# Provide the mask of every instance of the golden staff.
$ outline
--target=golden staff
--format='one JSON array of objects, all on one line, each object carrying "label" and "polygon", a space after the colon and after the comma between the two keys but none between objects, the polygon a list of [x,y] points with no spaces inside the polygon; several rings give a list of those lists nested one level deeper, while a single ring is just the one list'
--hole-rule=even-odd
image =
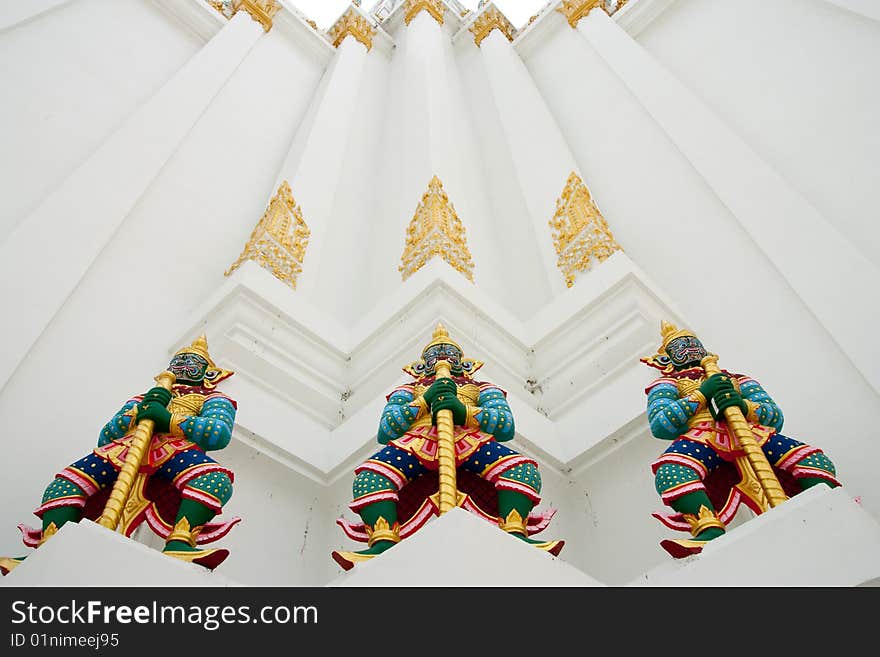
[{"label": "golden staff", "polygon": [[[440,409],[436,415],[436,422],[438,438],[438,476],[439,480],[438,499],[439,516],[457,506],[458,495],[456,478],[457,474],[454,441],[454,424],[452,411],[448,409]],[[445,378],[451,378],[450,366],[446,360],[439,360],[436,365],[436,379]]]},{"label": "golden staff", "polygon": [[[154,421],[150,419],[146,419],[139,421],[134,433],[123,465],[112,488],[110,495],[98,524],[116,532],[124,508],[130,493],[134,479],[138,474],[146,451],[151,441],[154,427]],[[172,372],[164,371],[154,378],[158,385],[170,391],[177,377]]]},{"label": "golden staff", "polygon": [[[723,410],[724,419],[745,453],[745,464],[740,459],[740,465],[744,467],[744,477],[752,482],[757,481],[757,485],[752,487],[763,507],[774,507],[789,499],[783,490],[760,446],[756,443],[750,428],[738,406],[731,406]],[[700,362],[707,377],[722,373],[717,364],[718,356],[711,354],[704,357]]]}]

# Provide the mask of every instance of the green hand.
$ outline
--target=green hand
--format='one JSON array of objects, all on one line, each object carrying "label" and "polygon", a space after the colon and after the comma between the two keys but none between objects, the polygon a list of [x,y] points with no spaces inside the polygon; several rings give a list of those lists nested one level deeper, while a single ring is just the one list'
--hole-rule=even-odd
[{"label": "green hand", "polygon": [[143,403],[156,402],[166,408],[172,397],[172,393],[168,390],[162,387],[153,387],[144,394],[143,399]]},{"label": "green hand", "polygon": [[457,386],[450,378],[442,378],[435,381],[422,395],[430,407],[437,397],[441,395],[455,397],[457,393]]},{"label": "green hand", "polygon": [[153,420],[154,424],[154,431],[157,433],[168,433],[171,419],[171,413],[163,406],[157,402],[139,403],[137,418],[138,422],[145,419]]},{"label": "green hand", "polygon": [[[742,412],[744,416],[748,414],[748,407],[745,401],[739,393],[731,385],[729,391],[725,386],[719,389],[713,398],[715,403],[710,405],[710,411],[715,419],[723,419],[723,411],[728,407],[738,406]],[[718,408],[716,413],[712,407]]]},{"label": "green hand", "polygon": [[700,384],[699,390],[707,400],[707,402],[714,397],[720,387],[727,386],[732,387],[729,377],[720,373],[712,375]]},{"label": "green hand", "polygon": [[437,397],[431,405],[432,415],[435,420],[438,411],[447,409],[452,411],[454,424],[459,425],[464,425],[466,421],[467,411],[465,404],[454,395],[449,395],[445,393]]}]

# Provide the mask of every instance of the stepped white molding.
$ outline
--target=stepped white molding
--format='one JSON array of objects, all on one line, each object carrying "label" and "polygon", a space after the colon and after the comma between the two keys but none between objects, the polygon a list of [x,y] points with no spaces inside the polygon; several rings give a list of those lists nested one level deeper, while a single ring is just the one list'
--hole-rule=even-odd
[{"label": "stepped white molding", "polygon": [[467,355],[485,362],[485,377],[506,389],[517,421],[517,438],[559,470],[582,465],[593,455],[640,434],[634,427],[645,420],[642,389],[652,375],[638,359],[656,350],[660,318],[683,323],[671,306],[624,253],[619,251],[526,323],[514,317],[440,260],[431,261],[350,328],[342,325],[251,261],[243,263],[188,320],[185,329],[168,353],[205,331],[215,360],[236,372],[238,396],[250,401],[239,409],[236,432],[242,439],[317,482],[330,481],[364,450],[373,447],[385,394],[407,378],[400,369],[417,358],[438,320],[443,322]]},{"label": "stepped white molding", "polygon": [[45,13],[58,8],[71,2],[71,0],[31,0],[28,2],[10,2],[4,3],[0,10],[0,32],[12,29],[26,22],[37,18]]}]

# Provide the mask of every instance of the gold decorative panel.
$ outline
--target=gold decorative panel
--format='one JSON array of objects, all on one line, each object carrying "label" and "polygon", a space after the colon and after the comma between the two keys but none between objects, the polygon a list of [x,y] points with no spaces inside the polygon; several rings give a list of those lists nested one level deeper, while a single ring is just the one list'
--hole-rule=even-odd
[{"label": "gold decorative panel", "polygon": [[509,41],[513,41],[515,29],[505,15],[492,5],[489,9],[478,16],[469,29],[474,35],[475,44],[479,46],[482,40],[488,36],[494,28],[501,31]]},{"label": "gold decorative panel", "polygon": [[438,255],[473,283],[473,263],[467,244],[464,227],[446,193],[439,178],[435,175],[429,183],[428,189],[424,194],[407,229],[405,246],[399,269],[404,281],[428,262],[433,256]]},{"label": "gold decorative panel", "polygon": [[345,13],[331,28],[328,33],[333,46],[337,47],[347,36],[351,35],[365,46],[369,52],[372,46],[372,40],[376,30],[368,20],[354,9],[350,7]]},{"label": "gold decorative panel", "polygon": [[602,262],[614,252],[621,249],[610,230],[609,226],[591,197],[590,191],[577,174],[571,172],[561,196],[557,201],[556,213],[549,224],[553,231],[554,244],[558,257],[557,263],[564,276],[568,287],[572,287],[577,272],[589,270],[594,261]]},{"label": "gold decorative panel", "polygon": [[261,23],[266,32],[270,31],[273,23],[273,18],[277,12],[281,9],[281,5],[275,0],[232,0],[235,14],[240,10],[246,10],[254,20]]},{"label": "gold decorative panel", "polygon": [[597,7],[603,9],[608,15],[612,15],[622,8],[629,0],[564,0],[556,9],[565,16],[571,27],[576,27],[578,21],[589,13],[592,9]]},{"label": "gold decorative panel", "polygon": [[405,23],[408,25],[416,15],[417,15],[423,10],[427,11],[441,26],[444,22],[445,4],[440,0],[406,0],[405,13]]},{"label": "gold decorative panel", "polygon": [[304,220],[300,207],[296,205],[289,183],[285,180],[281,184],[252,233],[240,256],[223,275],[228,276],[234,271],[247,259],[253,260],[269,271],[278,279],[295,289],[297,276],[302,270],[302,265],[310,234],[310,230]]}]

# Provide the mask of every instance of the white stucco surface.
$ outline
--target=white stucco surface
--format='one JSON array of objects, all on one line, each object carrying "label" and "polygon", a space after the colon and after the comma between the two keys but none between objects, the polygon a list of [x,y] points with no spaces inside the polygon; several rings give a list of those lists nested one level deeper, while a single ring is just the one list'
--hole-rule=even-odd
[{"label": "white stucco surface", "polygon": [[[496,29],[477,46],[466,19],[448,12],[442,26],[423,10],[407,25],[400,6],[378,25],[370,48],[350,35],[338,47],[285,7],[269,32],[242,12],[229,21],[209,7],[137,0],[39,1],[28,12],[0,10],[0,81],[7,93],[0,117],[0,301],[9,316],[0,341],[0,421],[8,447],[7,477],[0,477],[0,555],[21,555],[17,523],[36,524],[32,512],[55,473],[91,450],[102,427],[131,395],[147,390],[172,353],[204,332],[216,363],[237,373],[221,386],[238,404],[233,442],[212,456],[235,472],[234,492],[223,513],[244,519],[221,543],[232,555],[210,579],[163,562],[160,540],[140,531],[131,543],[78,525],[38,550],[15,576],[36,586],[56,576],[34,572],[66,543],[88,563],[91,543],[143,562],[158,578],[193,577],[207,585],[359,586],[394,582],[582,586],[730,584],[743,553],[782,543],[807,543],[788,571],[755,570],[756,583],[858,585],[875,579],[880,503],[875,471],[880,455],[876,326],[880,309],[871,291],[879,279],[871,184],[877,177],[877,87],[868,83],[880,44],[876,15],[859,0],[784,0],[777,3],[633,0],[612,17],[597,9],[572,28],[553,4],[511,41]],[[505,388],[518,428],[510,445],[538,462],[543,482],[541,507],[557,509],[546,535],[567,541],[558,559],[535,550],[459,509],[434,520],[384,556],[344,573],[330,557],[332,549],[359,549],[334,522],[358,519],[349,508],[355,466],[372,454],[386,394],[408,379],[401,368],[415,360],[440,321],[469,356],[485,362],[477,377]],[[649,465],[669,444],[650,435],[643,391],[658,373],[638,361],[658,349],[661,319],[693,329],[724,368],[756,377],[785,413],[784,434],[821,448],[834,463],[843,489],[813,489],[762,516],[738,515],[725,538],[697,559],[674,563],[658,543],[672,534],[650,514],[664,510]],[[580,175],[622,249],[565,284],[548,224],[570,173]],[[438,176],[463,225],[475,271],[472,282],[437,256],[405,281],[400,270],[407,228],[433,174]],[[283,180],[288,180],[311,233],[295,290],[252,260],[226,276]],[[843,526],[856,537],[845,564],[833,552]],[[439,565],[428,575],[418,569],[424,554]],[[464,567],[448,547],[473,555]]]}]

